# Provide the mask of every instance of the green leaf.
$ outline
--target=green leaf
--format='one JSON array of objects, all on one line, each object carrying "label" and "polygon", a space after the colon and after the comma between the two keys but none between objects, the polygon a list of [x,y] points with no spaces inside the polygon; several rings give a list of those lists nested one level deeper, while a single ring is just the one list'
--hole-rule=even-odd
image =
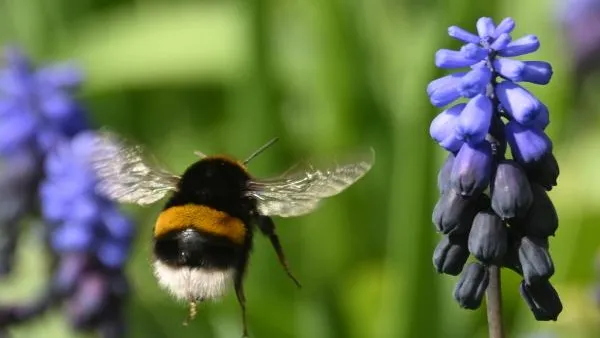
[{"label": "green leaf", "polygon": [[144,4],[135,9],[123,8],[104,14],[96,14],[79,24],[74,25],[70,30],[74,33],[56,54],[56,58],[77,60],[85,70],[89,79],[86,88],[92,92],[121,90],[125,87],[142,87],[178,83],[216,81],[220,82],[234,80],[243,75],[251,48],[244,9],[229,2],[219,2],[215,4],[203,2],[181,4],[163,3]]}]

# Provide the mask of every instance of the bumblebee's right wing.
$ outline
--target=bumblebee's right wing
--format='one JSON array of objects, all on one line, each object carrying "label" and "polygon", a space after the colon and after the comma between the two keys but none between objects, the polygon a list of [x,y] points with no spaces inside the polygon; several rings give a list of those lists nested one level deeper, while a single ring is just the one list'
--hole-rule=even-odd
[{"label": "bumblebee's right wing", "polygon": [[91,164],[99,178],[97,191],[111,199],[123,203],[134,203],[140,205],[146,205],[151,204],[163,198],[169,191],[176,191],[180,177],[173,174],[161,168],[148,159],[142,147],[138,145],[130,145],[113,133],[102,131],[95,136],[91,159]]}]

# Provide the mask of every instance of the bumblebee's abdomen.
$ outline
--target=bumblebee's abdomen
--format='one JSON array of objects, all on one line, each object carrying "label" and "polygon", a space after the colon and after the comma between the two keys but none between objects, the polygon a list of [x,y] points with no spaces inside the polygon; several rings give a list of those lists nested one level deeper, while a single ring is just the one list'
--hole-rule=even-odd
[{"label": "bumblebee's abdomen", "polygon": [[185,229],[177,230],[155,237],[154,242],[154,257],[167,265],[173,266],[195,268],[224,269],[232,267],[237,263],[242,252],[242,247],[226,238],[209,234],[190,227]]},{"label": "bumblebee's abdomen", "polygon": [[189,228],[195,229],[202,233],[225,238],[232,242],[240,245],[244,243],[247,230],[246,226],[241,220],[226,213],[203,205],[193,204],[184,204],[170,207],[161,212],[155,225],[154,232],[154,237],[157,238],[168,233]]}]

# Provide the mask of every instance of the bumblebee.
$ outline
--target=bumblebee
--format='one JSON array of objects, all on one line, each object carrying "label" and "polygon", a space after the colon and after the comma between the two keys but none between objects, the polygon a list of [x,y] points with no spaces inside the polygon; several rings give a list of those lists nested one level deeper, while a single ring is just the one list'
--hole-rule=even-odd
[{"label": "bumblebee", "polygon": [[372,149],[342,163],[333,164],[328,167],[318,168],[310,164],[294,167],[278,177],[263,179],[254,178],[247,170],[248,162],[278,140],[270,141],[242,162],[224,155],[208,156],[196,151],[199,159],[185,170],[181,176],[174,175],[152,160],[141,146],[129,143],[112,132],[103,131],[97,134],[92,151],[91,163],[99,179],[97,189],[99,193],[117,202],[149,205],[157,202],[170,194],[154,225],[153,232],[153,271],[159,285],[177,299],[189,302],[189,314],[185,324],[195,317],[197,303],[222,297],[232,282],[241,310],[243,329],[243,336],[247,337],[246,303],[243,283],[253,242],[253,236],[256,229],[269,238],[282,268],[299,288],[300,284],[291,272],[271,216],[292,217],[307,214],[316,209],[322,199],[336,195],[354,183],[370,170],[374,162],[374,153]]}]

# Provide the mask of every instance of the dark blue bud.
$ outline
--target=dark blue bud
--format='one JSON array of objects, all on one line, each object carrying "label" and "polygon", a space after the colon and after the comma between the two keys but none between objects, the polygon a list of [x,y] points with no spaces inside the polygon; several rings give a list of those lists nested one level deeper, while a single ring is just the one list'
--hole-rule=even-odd
[{"label": "dark blue bud", "polygon": [[512,221],[511,224],[520,230],[523,234],[541,238],[545,238],[554,235],[558,227],[559,222],[556,210],[551,200],[547,194],[544,188],[537,184],[532,184],[531,186],[533,203],[527,214]]},{"label": "dark blue bud", "polygon": [[450,176],[455,156],[453,153],[448,153],[447,157],[443,164],[438,173],[437,181],[438,187],[440,194],[444,194],[448,190],[450,186]]},{"label": "dark blue bud", "polygon": [[526,215],[530,208],[533,201],[533,194],[527,177],[525,172],[519,164],[513,160],[502,160],[496,170],[494,180],[491,189],[491,202],[493,210],[504,220],[520,216]]},{"label": "dark blue bud", "polygon": [[88,256],[77,253],[67,254],[62,255],[52,279],[52,288],[54,293],[60,296],[66,296],[74,291],[85,269],[89,267],[90,263],[90,260]]},{"label": "dark blue bud", "polygon": [[437,272],[455,276],[460,274],[469,256],[469,251],[467,248],[467,242],[466,235],[451,235],[443,237],[436,247],[433,254],[433,264]]},{"label": "dark blue bud", "polygon": [[513,157],[516,160],[521,164],[525,166],[533,162],[540,161],[546,153],[552,151],[552,143],[548,136],[540,129],[533,127],[526,127],[515,121],[511,121],[506,124],[505,132],[507,141],[510,146]]},{"label": "dark blue bud", "polygon": [[519,258],[519,249],[521,236],[515,231],[509,227],[507,229],[507,249],[506,253],[502,259],[501,266],[512,270],[521,276],[523,275],[522,267]]},{"label": "dark blue bud", "polygon": [[539,184],[547,190],[550,191],[553,187],[557,185],[557,181],[560,171],[558,163],[554,155],[550,152],[548,152],[539,160],[530,164],[525,168],[528,176],[531,181]]},{"label": "dark blue bud", "polygon": [[[115,338],[120,337],[126,337],[127,335],[126,324],[123,315],[118,311],[117,313],[111,312],[106,319],[102,321],[99,325],[98,329],[99,337]],[[119,310],[115,309],[113,310]]]},{"label": "dark blue bud", "polygon": [[483,141],[474,145],[467,143],[463,144],[456,157],[453,166],[451,174],[451,184],[452,188],[464,196],[477,196],[486,189],[490,182],[490,178],[492,169],[492,150],[489,141]]},{"label": "dark blue bud", "polygon": [[432,221],[438,231],[444,234],[456,234],[468,232],[470,228],[478,206],[477,200],[473,198],[467,198],[460,195],[450,188],[442,195],[440,197],[434,208],[432,216]]},{"label": "dark blue bud", "polygon": [[108,303],[110,299],[110,284],[107,277],[100,273],[92,272],[82,277],[78,283],[78,287],[74,294],[66,300],[67,315],[72,326],[78,330],[84,330],[88,329],[101,313]]},{"label": "dark blue bud", "polygon": [[507,233],[506,226],[498,216],[490,210],[485,210],[476,214],[471,229],[469,233],[468,244],[469,251],[480,261],[487,264],[497,263],[501,261],[507,250]]},{"label": "dark blue bud", "polygon": [[538,321],[556,321],[563,308],[561,301],[557,292],[548,280],[542,280],[532,285],[523,280],[520,285],[520,291],[521,295]]},{"label": "dark blue bud", "polygon": [[454,297],[461,307],[467,309],[476,309],[480,307],[489,282],[489,276],[487,268],[477,262],[473,262],[468,265],[462,273],[454,291]]},{"label": "dark blue bud", "polygon": [[523,271],[523,276],[526,282],[530,284],[546,279],[549,279],[554,273],[554,267],[553,262],[548,251],[548,245],[547,240],[537,238],[529,236],[522,236],[519,247],[519,258]]}]

